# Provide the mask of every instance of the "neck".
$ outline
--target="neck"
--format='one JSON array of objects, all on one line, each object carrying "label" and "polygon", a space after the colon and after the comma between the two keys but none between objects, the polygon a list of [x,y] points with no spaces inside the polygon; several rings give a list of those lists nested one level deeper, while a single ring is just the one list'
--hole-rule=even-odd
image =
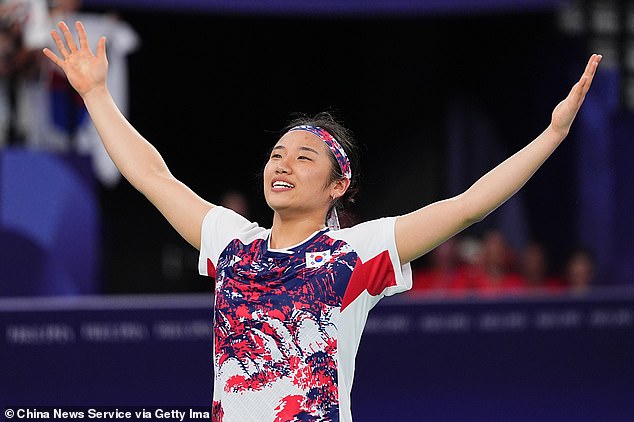
[{"label": "neck", "polygon": [[279,212],[275,212],[271,231],[270,244],[272,249],[280,249],[289,247],[300,243],[313,233],[325,227],[324,221],[325,217],[321,215],[291,217],[293,216],[282,216]]}]

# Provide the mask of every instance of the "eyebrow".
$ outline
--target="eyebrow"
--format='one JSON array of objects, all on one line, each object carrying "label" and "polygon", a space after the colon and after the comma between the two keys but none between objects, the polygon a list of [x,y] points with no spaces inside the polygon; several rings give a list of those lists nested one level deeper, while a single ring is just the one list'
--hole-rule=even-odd
[{"label": "eyebrow", "polygon": [[[319,152],[316,150],[310,147],[304,146],[300,146],[299,149],[302,150],[312,152],[318,155],[319,155]],[[285,146],[281,145],[277,145],[272,149],[273,151],[276,150],[281,149],[285,150],[287,149]]]}]

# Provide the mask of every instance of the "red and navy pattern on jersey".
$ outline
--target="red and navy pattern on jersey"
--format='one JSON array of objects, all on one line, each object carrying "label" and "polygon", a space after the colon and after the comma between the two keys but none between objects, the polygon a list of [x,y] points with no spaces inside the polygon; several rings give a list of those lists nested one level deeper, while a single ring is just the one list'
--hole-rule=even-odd
[{"label": "red and navy pattern on jersey", "polygon": [[[282,393],[275,409],[277,422],[292,421],[339,421],[339,407],[337,360],[337,320],[344,295],[357,260],[357,254],[343,240],[334,240],[322,231],[303,244],[290,250],[292,254],[269,250],[265,239],[257,239],[246,245],[239,240],[232,240],[219,257],[216,269],[216,303],[214,315],[215,353],[215,376],[224,382],[224,393],[239,394],[261,391],[270,387],[289,386],[286,393]],[[213,407],[215,420],[222,421],[222,403],[215,401]],[[307,255],[312,262],[306,266]]]}]

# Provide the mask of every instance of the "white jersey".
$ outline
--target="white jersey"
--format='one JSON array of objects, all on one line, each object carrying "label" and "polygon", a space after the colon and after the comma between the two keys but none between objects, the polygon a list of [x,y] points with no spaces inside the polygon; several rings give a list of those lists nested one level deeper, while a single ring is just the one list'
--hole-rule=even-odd
[{"label": "white jersey", "polygon": [[354,372],[354,362],[362,332],[370,309],[384,296],[402,292],[412,287],[410,264],[400,265],[394,238],[394,217],[365,222],[354,227],[333,231],[326,229],[316,232],[300,244],[284,249],[271,249],[269,242],[270,229],[265,229],[226,208],[214,206],[203,222],[199,267],[200,274],[216,277],[214,320],[214,374],[213,421],[234,422],[266,421],[279,422],[303,420],[320,421],[351,421],[350,396]]}]

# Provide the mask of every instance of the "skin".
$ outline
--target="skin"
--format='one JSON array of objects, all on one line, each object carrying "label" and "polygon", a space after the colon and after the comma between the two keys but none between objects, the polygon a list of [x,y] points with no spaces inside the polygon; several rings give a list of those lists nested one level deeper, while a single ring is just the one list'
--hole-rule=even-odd
[{"label": "skin", "polygon": [[[125,178],[154,204],[170,223],[190,244],[199,249],[202,223],[205,215],[214,205],[202,199],[172,175],[157,150],[131,126],[116,107],[106,86],[107,64],[105,37],[100,38],[95,55],[90,49],[85,31],[81,23],[77,22],[78,46],[65,22],[59,22],[58,30],[51,33],[60,55],[44,48],[44,54],[64,71],[71,84],[82,97],[107,151]],[[396,245],[401,263],[412,261],[472,224],[481,220],[503,203],[522,187],[565,138],[590,87],[601,57],[593,53],[580,79],[572,88],[568,96],[555,107],[550,124],[542,133],[525,147],[486,174],[462,194],[429,205],[406,215],[397,217],[395,228]],[[272,247],[281,248],[297,244],[324,226],[326,214],[334,198],[342,196],[349,185],[347,180],[328,183],[332,166],[328,158],[329,151],[321,140],[310,132],[298,131],[285,134],[275,146],[264,171],[264,191],[267,202],[274,212],[271,234]],[[272,187],[277,177],[295,186],[287,190]]]},{"label": "skin", "polygon": [[[349,180],[344,179],[328,183],[332,170],[332,163],[329,158],[330,150],[320,138],[310,132],[298,130],[286,133],[274,146],[264,170],[264,192],[267,203],[274,211],[271,239],[271,246],[276,248],[297,244],[315,231],[325,227],[326,214],[335,199],[343,195],[349,186]],[[275,181],[284,181],[293,185],[291,189],[274,187]]]}]

